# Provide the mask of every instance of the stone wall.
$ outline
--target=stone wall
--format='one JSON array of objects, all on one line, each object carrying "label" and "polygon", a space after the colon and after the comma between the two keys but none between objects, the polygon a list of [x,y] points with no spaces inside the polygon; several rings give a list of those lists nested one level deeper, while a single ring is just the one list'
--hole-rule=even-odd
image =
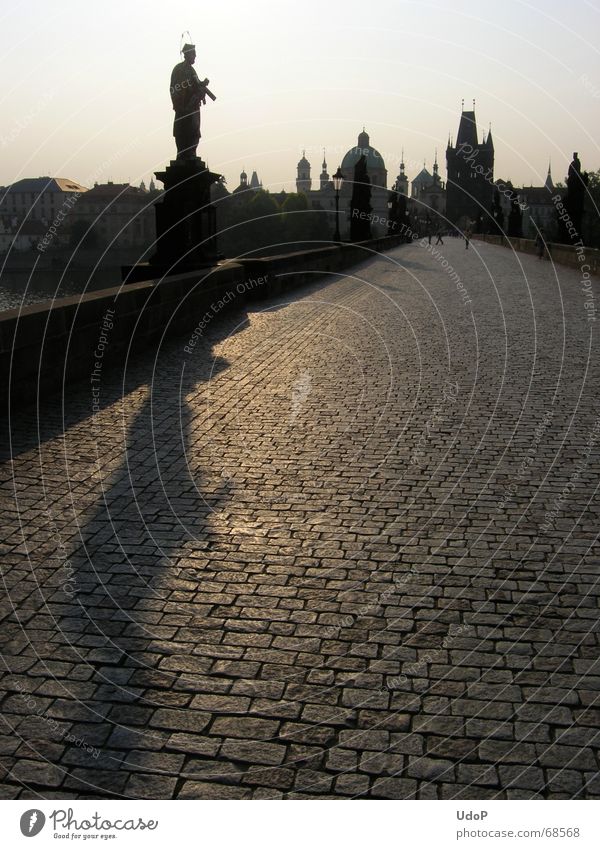
[{"label": "stone wall", "polygon": [[[557,243],[548,243],[548,247],[552,260],[556,263],[588,271],[592,274],[600,274],[600,250],[586,247],[578,253],[574,246]],[[509,247],[516,251],[537,255],[537,249],[534,240],[529,239],[478,234],[473,237],[475,239]],[[581,269],[586,265],[590,267]]]},{"label": "stone wall", "polygon": [[34,403],[45,395],[62,391],[75,380],[91,379],[95,369],[99,371],[122,364],[127,357],[169,336],[186,334],[193,330],[213,304],[218,304],[216,314],[249,301],[287,292],[314,279],[319,274],[342,270],[398,245],[404,240],[394,235],[358,244],[337,245],[265,258],[243,258],[200,271],[111,288],[0,313],[0,360],[2,413],[15,404]]}]

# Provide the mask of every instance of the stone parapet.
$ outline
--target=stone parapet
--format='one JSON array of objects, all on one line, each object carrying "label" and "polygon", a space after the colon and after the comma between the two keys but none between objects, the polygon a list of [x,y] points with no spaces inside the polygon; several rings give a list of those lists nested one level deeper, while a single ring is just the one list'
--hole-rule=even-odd
[{"label": "stone parapet", "polygon": [[[554,262],[571,267],[580,268],[584,265],[590,266],[586,270],[595,275],[600,274],[600,250],[584,246],[578,249],[574,246],[560,243],[548,243],[548,249],[551,257]],[[532,254],[537,254],[537,248],[534,240],[504,236],[477,234],[474,239],[508,247],[516,251]]]},{"label": "stone parapet", "polygon": [[219,312],[250,300],[282,294],[314,279],[316,275],[344,269],[368,259],[375,253],[391,249],[404,241],[400,236],[377,238],[364,243],[327,246],[265,258],[241,258],[234,261],[225,261],[206,269],[106,289],[91,293],[44,302],[0,313],[0,345],[1,399],[4,412],[7,405],[34,403],[40,398],[63,390],[74,381],[88,379],[97,371],[121,365],[127,357],[170,336],[183,335],[194,328],[212,304],[219,303]]}]

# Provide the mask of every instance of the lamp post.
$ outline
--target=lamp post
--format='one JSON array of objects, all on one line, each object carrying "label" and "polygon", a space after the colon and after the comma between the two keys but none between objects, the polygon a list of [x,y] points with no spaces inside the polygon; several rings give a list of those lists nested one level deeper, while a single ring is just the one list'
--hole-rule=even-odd
[{"label": "lamp post", "polygon": [[395,193],[396,187],[394,184],[394,187],[388,195],[387,207],[388,211],[387,234],[390,235],[397,225],[396,217],[395,200]]},{"label": "lamp post", "polygon": [[339,193],[343,183],[343,175],[339,166],[338,167],[337,171],[333,176],[333,184],[335,192],[336,208],[336,226],[333,240],[340,243],[341,239],[339,228]]}]

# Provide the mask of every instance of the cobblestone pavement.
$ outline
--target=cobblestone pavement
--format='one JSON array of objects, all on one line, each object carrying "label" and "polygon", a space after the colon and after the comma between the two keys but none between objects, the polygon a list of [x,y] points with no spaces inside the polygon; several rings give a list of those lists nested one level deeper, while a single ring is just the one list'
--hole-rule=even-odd
[{"label": "cobblestone pavement", "polygon": [[47,402],[40,417],[25,411],[11,420],[12,460],[3,465],[3,564],[2,795],[7,798],[127,797],[152,798],[599,798],[598,520],[599,372],[597,344],[578,273],[494,246],[447,239],[438,256],[416,243],[373,258],[344,276],[315,277],[313,286],[214,321],[191,357],[180,338],[129,364],[126,374],[102,374],[99,412],[93,417],[90,385],[73,388],[63,402]]}]

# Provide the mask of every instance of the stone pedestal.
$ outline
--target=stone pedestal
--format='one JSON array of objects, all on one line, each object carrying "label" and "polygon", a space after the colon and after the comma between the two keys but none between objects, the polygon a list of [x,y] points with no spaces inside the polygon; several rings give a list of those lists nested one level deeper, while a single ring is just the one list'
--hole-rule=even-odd
[{"label": "stone pedestal", "polygon": [[186,160],[172,160],[169,166],[163,171],[155,173],[156,178],[164,184],[165,192],[155,203],[157,243],[155,252],[149,262],[123,268],[123,280],[131,283],[162,276],[183,273],[215,264],[219,259],[216,241],[216,211],[211,202],[210,188],[221,176],[211,172],[200,158]]}]

